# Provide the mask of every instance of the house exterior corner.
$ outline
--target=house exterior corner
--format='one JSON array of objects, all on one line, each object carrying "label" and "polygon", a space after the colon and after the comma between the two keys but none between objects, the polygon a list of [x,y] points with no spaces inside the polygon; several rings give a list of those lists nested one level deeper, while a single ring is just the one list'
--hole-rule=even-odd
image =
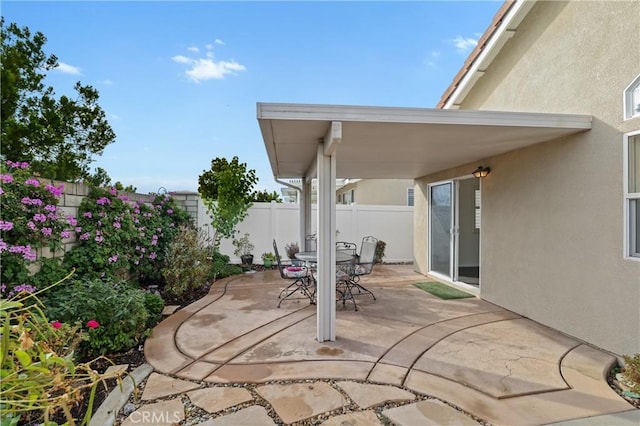
[{"label": "house exterior corner", "polygon": [[[626,135],[640,133],[640,115],[625,117],[623,96],[626,87],[640,75],[640,3],[632,1],[617,2],[537,2],[519,24],[512,38],[507,42],[459,104],[460,109],[588,114],[594,117],[591,130],[484,159],[481,164],[492,169],[481,185],[480,270],[480,297],[618,355],[640,353],[640,259],[624,253],[629,219],[625,217],[625,184]],[[474,162],[417,179],[415,184],[414,251],[416,270],[429,274],[429,184],[469,175],[479,164]]]}]

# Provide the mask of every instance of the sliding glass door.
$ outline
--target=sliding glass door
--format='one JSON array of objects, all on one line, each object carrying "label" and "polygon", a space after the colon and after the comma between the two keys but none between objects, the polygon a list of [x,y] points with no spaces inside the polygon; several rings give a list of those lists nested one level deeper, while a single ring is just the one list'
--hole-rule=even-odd
[{"label": "sliding glass door", "polygon": [[429,226],[430,232],[430,270],[438,273],[452,279],[453,265],[452,266],[454,241],[453,234],[454,210],[454,182],[446,182],[440,184],[429,186],[430,208],[430,222]]}]

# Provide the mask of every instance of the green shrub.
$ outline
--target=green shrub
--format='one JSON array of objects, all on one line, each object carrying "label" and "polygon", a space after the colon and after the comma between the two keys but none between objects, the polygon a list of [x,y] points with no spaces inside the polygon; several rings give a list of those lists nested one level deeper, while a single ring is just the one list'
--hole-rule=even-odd
[{"label": "green shrub", "polygon": [[144,292],[144,306],[148,313],[148,316],[146,326],[147,328],[151,328],[155,326],[161,317],[161,314],[164,307],[164,302],[161,296],[150,292]]},{"label": "green shrub", "polygon": [[204,245],[205,238],[201,231],[192,227],[181,227],[179,231],[175,236],[169,248],[169,252],[166,258],[165,267],[162,272],[166,283],[164,289],[166,295],[180,301],[188,297],[195,291],[206,285],[210,273],[209,268],[208,251]]},{"label": "green shrub", "polygon": [[383,259],[385,255],[386,244],[383,240],[378,240],[376,244],[375,252],[374,257],[374,263],[382,263]]},{"label": "green shrub", "polygon": [[242,273],[242,269],[240,266],[231,264],[229,263],[230,259],[229,256],[223,254],[217,251],[216,250],[213,254],[211,265],[211,276],[213,281],[233,275]]},{"label": "green shrub", "polygon": [[81,400],[84,389],[91,388],[87,409],[82,424],[86,424],[91,417],[93,401],[97,384],[103,380],[90,366],[91,363],[79,364],[74,363],[74,348],[86,336],[79,325],[64,324],[59,322],[50,322],[43,311],[43,305],[36,295],[22,292],[13,299],[0,299],[0,312],[2,336],[0,346],[0,385],[2,420],[1,425],[34,424],[41,422],[51,425],[50,419],[57,411],[62,411],[67,420],[66,424],[75,424],[71,411],[72,407]]},{"label": "green shrub", "polygon": [[93,329],[88,332],[88,338],[81,346],[83,356],[92,356],[125,350],[137,344],[143,336],[146,329],[147,320],[149,315],[145,306],[145,292],[122,283],[116,282],[105,282],[97,279],[86,281],[75,281],[59,287],[54,291],[48,293],[44,301],[48,317],[61,322],[72,322],[79,321],[84,324],[91,320],[95,320],[100,324],[99,328]]}]

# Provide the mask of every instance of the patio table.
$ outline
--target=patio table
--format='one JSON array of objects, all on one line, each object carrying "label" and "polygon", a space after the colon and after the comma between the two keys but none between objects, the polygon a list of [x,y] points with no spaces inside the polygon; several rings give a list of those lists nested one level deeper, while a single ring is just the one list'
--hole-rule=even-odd
[{"label": "patio table", "polygon": [[[313,287],[312,297],[315,299],[317,283],[313,271],[309,264],[313,263],[317,263],[317,251],[297,252],[295,256],[298,260],[304,261],[311,272],[310,277]],[[354,259],[353,255],[344,251],[336,250],[336,264],[343,264],[352,263]],[[336,288],[336,291],[339,295],[339,300],[342,300],[344,306],[346,299],[353,299],[348,287],[343,291]],[[315,303],[315,300],[311,301]]]}]

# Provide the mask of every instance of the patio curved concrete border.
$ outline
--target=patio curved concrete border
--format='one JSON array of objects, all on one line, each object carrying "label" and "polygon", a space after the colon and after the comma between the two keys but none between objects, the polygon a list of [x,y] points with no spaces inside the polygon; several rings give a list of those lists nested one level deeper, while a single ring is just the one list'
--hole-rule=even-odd
[{"label": "patio curved concrete border", "polygon": [[177,312],[158,325],[145,345],[145,357],[156,371],[184,379],[217,383],[257,383],[319,379],[338,379],[397,386],[440,399],[494,424],[541,424],[626,411],[634,408],[610,389],[605,376],[617,360],[613,356],[516,314],[476,298],[444,301],[414,287],[414,282],[426,279],[404,266],[383,266],[364,284],[375,291],[377,302],[365,294],[359,296],[357,313],[349,305],[337,308],[337,337],[335,342],[317,342],[315,338],[315,307],[303,298],[287,300],[277,309],[277,294],[286,283],[273,271],[232,277],[217,282],[207,296]]}]

